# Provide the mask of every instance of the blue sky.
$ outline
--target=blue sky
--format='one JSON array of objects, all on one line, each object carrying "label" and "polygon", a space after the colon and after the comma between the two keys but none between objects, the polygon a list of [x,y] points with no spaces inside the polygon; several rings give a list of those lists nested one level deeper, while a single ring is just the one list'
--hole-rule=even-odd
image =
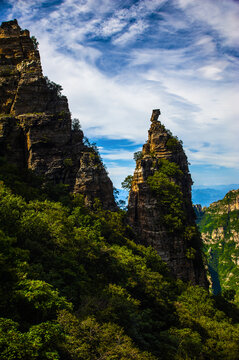
[{"label": "blue sky", "polygon": [[104,0],[0,0],[0,22],[16,18],[20,26],[27,29],[38,39],[44,75],[63,86],[63,93],[67,96],[72,117],[79,118],[86,136],[100,147],[100,152],[115,186],[119,187],[122,180],[134,171],[133,152],[140,150],[147,137],[147,132],[152,109],[161,108],[161,122],[183,141],[186,153],[191,164],[190,169],[195,185],[211,185],[238,183],[239,175],[239,120],[239,33],[238,29],[239,17],[239,1],[233,0]]}]

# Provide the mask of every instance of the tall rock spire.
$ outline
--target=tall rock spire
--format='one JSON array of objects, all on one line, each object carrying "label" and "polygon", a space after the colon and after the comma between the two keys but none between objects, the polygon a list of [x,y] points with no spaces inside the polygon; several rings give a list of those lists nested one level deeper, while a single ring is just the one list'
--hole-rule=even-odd
[{"label": "tall rock spire", "polygon": [[187,158],[183,150],[182,143],[167,130],[158,120],[161,111],[157,109],[153,111],[151,118],[151,124],[148,134],[148,139],[141,152],[136,154],[136,167],[129,196],[128,213],[128,219],[130,224],[134,229],[137,235],[138,241],[146,245],[150,245],[155,248],[164,261],[167,262],[170,268],[175,275],[185,281],[190,281],[194,284],[200,284],[207,287],[206,275],[201,255],[201,239],[195,223],[195,217],[192,205],[191,196],[191,190],[192,180],[189,171]]},{"label": "tall rock spire", "polygon": [[32,170],[56,184],[61,183],[68,185],[70,191],[83,194],[87,205],[92,206],[95,198],[99,198],[106,209],[116,210],[116,206],[113,194],[113,187],[95,147],[84,141],[83,133],[78,126],[72,127],[71,115],[68,106],[67,98],[61,94],[61,86],[43,76],[39,53],[36,45],[28,30],[22,30],[16,20],[4,22],[0,27],[0,156],[4,156],[8,161]]}]

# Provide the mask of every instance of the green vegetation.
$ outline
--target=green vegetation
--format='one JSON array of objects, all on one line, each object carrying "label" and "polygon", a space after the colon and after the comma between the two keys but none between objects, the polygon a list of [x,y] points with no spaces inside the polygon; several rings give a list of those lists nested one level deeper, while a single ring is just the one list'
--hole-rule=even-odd
[{"label": "green vegetation", "polygon": [[135,161],[140,160],[141,160],[143,156],[142,151],[137,151],[139,152],[135,152],[133,157]]},{"label": "green vegetation", "polygon": [[176,150],[181,147],[182,143],[182,141],[179,141],[177,137],[172,136],[167,140],[166,145],[166,147],[167,149],[172,151]]},{"label": "green vegetation", "polygon": [[148,177],[147,182],[149,185],[151,190],[155,193],[157,197],[160,210],[162,214],[163,225],[167,228],[168,231],[176,232],[182,230],[182,226],[186,218],[183,209],[183,196],[179,185],[175,184],[167,175],[160,170],[155,172],[153,176]]},{"label": "green vegetation", "polygon": [[182,172],[176,164],[167,160],[163,159],[159,163],[159,169],[155,171],[154,175],[148,177],[147,182],[152,192],[156,195],[158,202],[159,209],[162,214],[162,223],[166,228],[169,231],[173,233],[183,230],[183,225],[185,221],[186,217],[184,210],[183,203],[183,195],[180,186],[174,182],[182,177]]},{"label": "green vegetation", "polygon": [[222,200],[212,204],[209,208],[207,208],[199,222],[199,228],[204,238],[204,250],[208,260],[210,270],[213,280],[213,290],[215,294],[222,292],[228,295],[231,291],[235,291],[235,300],[239,303],[239,292],[238,288],[239,282],[239,268],[237,262],[239,255],[238,241],[237,238],[239,231],[239,210],[236,209],[230,210],[239,195],[239,190],[229,192]]},{"label": "green vegetation", "polygon": [[33,43],[34,49],[37,50],[38,50],[39,43],[34,35],[33,37],[32,35],[31,39]]},{"label": "green vegetation", "polygon": [[[23,175],[1,159],[0,170],[0,262],[0,358],[4,360],[19,359],[107,360],[120,359],[149,360],[166,359],[238,359],[239,347],[238,309],[222,298],[215,298],[202,288],[189,286],[172,278],[165,264],[151,247],[146,248],[136,244],[132,230],[125,223],[125,211],[113,212],[103,210],[98,200],[93,210],[86,209],[82,195],[70,196],[65,188],[43,187],[41,179],[26,171]],[[181,176],[180,171],[172,165],[162,163],[163,174]],[[166,180],[166,188],[162,189],[154,188],[160,194],[171,190]],[[179,192],[173,187],[173,197]],[[156,179],[151,186],[155,186]]]},{"label": "green vegetation", "polygon": [[107,173],[107,168],[105,164],[104,164],[102,159],[98,148],[95,142],[90,142],[88,138],[85,136],[84,135],[83,140],[84,145],[88,147],[89,154],[90,160],[95,164],[93,165],[96,169],[97,167],[101,168],[103,167]]},{"label": "green vegetation", "polygon": [[79,119],[75,118],[72,120],[72,130],[75,131],[80,131],[81,129],[81,127]]},{"label": "green vegetation", "polygon": [[55,93],[56,93],[56,95],[61,97],[62,96],[61,92],[63,89],[61,85],[57,84],[49,79],[46,75],[44,78],[46,82],[46,84],[49,90]]},{"label": "green vegetation", "polygon": [[161,225],[167,232],[168,237],[172,237],[176,236],[183,239],[186,243],[187,248],[186,253],[186,257],[190,260],[194,261],[196,268],[201,260],[201,240],[199,232],[193,222],[188,222],[187,205],[180,184],[183,174],[178,165],[165,159],[161,159],[157,165],[158,169],[153,175],[147,178],[147,182],[152,192],[157,199],[159,216]]},{"label": "green vegetation", "polygon": [[128,191],[132,190],[131,189],[133,178],[133,176],[132,175],[128,175],[121,184],[122,188]]}]

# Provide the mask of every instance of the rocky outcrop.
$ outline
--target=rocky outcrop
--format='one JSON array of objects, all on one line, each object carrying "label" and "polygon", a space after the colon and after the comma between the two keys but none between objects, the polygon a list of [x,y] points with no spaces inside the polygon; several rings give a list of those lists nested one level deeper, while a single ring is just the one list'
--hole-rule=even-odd
[{"label": "rocky outcrop", "polygon": [[204,209],[204,213],[199,222],[199,224],[203,239],[205,244],[215,244],[217,243],[235,241],[233,242],[238,243],[237,247],[239,247],[239,190],[232,190],[227,193],[223,199],[213,203],[207,208]]},{"label": "rocky outcrop", "polygon": [[151,119],[151,125],[148,134],[148,139],[141,152],[135,154],[136,162],[136,167],[129,196],[128,213],[128,218],[130,225],[134,228],[138,238],[138,241],[144,244],[153,246],[165,262],[167,262],[173,273],[178,277],[186,281],[207,286],[207,282],[200,248],[201,244],[201,240],[195,224],[195,216],[191,200],[191,188],[192,182],[188,167],[188,162],[180,141],[169,132],[157,119],[160,114],[160,110],[154,110]]},{"label": "rocky outcrop", "polygon": [[47,78],[43,76],[39,53],[36,45],[30,35],[28,30],[21,30],[16,20],[3,23],[0,28],[0,156],[4,156],[11,162],[15,163],[19,166],[34,170],[37,174],[42,175],[56,184],[61,183],[69,185],[69,191],[85,194],[85,203],[91,207],[95,198],[99,198],[106,209],[116,210],[116,206],[113,194],[113,186],[94,146],[85,144],[83,133],[77,125],[72,129],[72,123],[68,105],[67,98],[61,94],[61,86],[52,82]]}]

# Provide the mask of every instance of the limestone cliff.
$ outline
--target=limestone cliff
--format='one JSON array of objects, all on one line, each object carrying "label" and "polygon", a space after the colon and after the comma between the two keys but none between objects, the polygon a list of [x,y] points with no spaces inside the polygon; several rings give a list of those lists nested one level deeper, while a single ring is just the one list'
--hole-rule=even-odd
[{"label": "limestone cliff", "polygon": [[52,82],[47,78],[43,76],[39,53],[36,45],[30,35],[28,30],[21,30],[16,20],[2,23],[0,27],[0,156],[6,157],[9,161],[33,170],[38,174],[55,183],[61,183],[68,184],[70,191],[82,193],[85,197],[86,204],[91,206],[95,198],[99,198],[106,209],[116,210],[112,184],[94,147],[85,144],[83,140],[83,132],[76,126],[72,130],[72,123],[68,105],[67,98],[61,94],[61,86]]},{"label": "limestone cliff", "polygon": [[199,221],[199,227],[203,238],[205,253],[208,259],[209,268],[212,278],[212,287],[215,294],[216,294],[222,290],[236,290],[238,298],[239,296],[238,286],[239,284],[239,190],[233,190],[228,192],[223,199],[211,204],[209,207],[204,210],[204,214]]},{"label": "limestone cliff", "polygon": [[188,167],[188,162],[180,141],[169,132],[157,119],[160,114],[160,110],[153,110],[151,121],[151,126],[148,133],[148,140],[143,147],[142,152],[136,154],[136,167],[133,178],[131,190],[129,195],[128,214],[129,222],[134,228],[138,237],[138,241],[152,246],[156,249],[163,260],[167,262],[173,273],[178,277],[186,281],[207,286],[205,271],[201,255],[201,239],[196,227],[194,213],[191,200],[191,188],[192,182]]}]

